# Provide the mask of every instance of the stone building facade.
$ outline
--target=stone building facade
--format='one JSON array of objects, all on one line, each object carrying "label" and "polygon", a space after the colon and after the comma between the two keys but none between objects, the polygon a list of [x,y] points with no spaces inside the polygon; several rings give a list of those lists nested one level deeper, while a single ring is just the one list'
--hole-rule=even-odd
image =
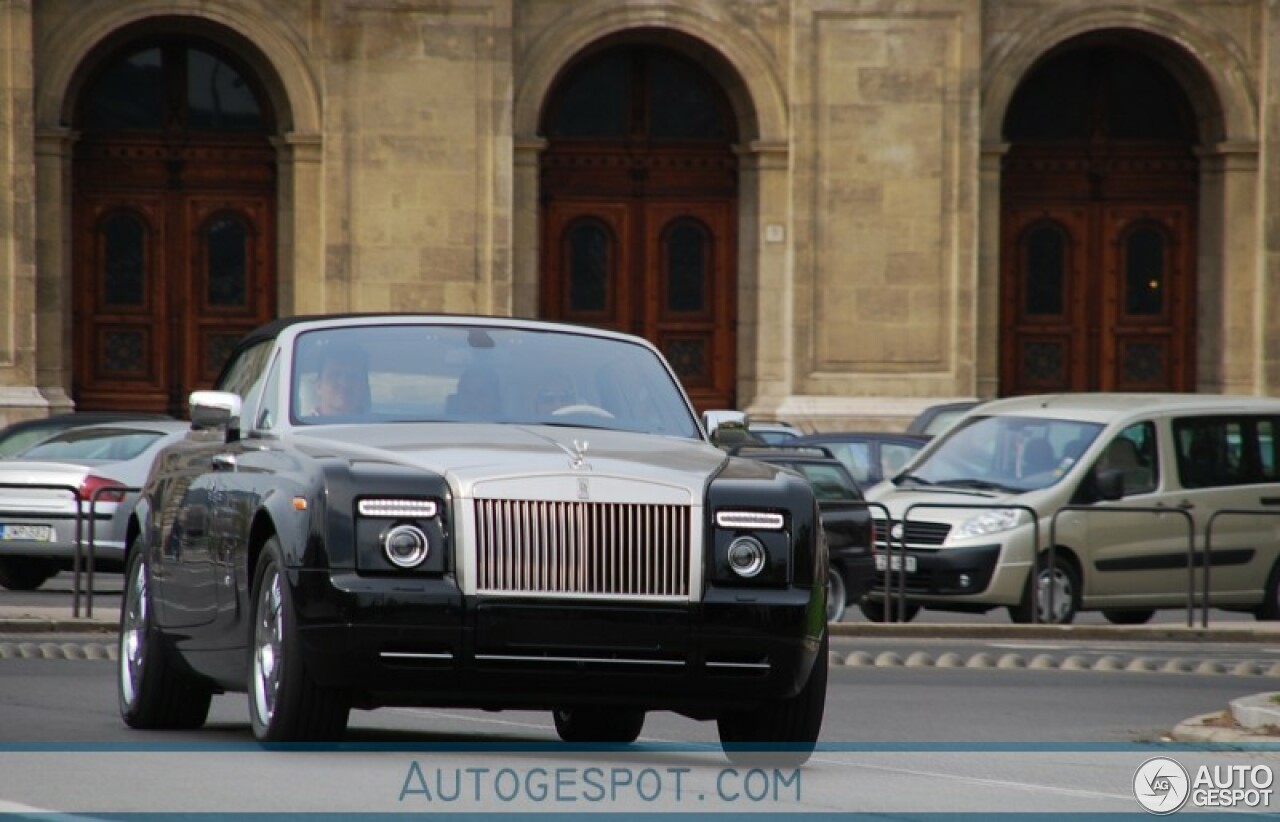
[{"label": "stone building facade", "polygon": [[701,407],[728,404],[818,430],[897,427],[928,403],[1032,391],[1122,389],[1280,394],[1280,83],[1280,3],[1270,0],[342,0],[0,0],[0,418],[32,417],[78,405],[181,410],[186,391],[206,385],[234,336],[267,316],[386,310],[542,316],[607,325],[647,335],[667,351]]}]

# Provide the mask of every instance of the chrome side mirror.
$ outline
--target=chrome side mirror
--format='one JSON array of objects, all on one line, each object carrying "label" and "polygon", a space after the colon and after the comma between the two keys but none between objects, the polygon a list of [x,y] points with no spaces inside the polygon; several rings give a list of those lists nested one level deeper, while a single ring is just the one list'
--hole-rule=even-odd
[{"label": "chrome side mirror", "polygon": [[745,413],[732,410],[710,410],[703,413],[703,425],[710,440],[715,445],[727,448],[751,440],[748,431],[748,419]]},{"label": "chrome side mirror", "polygon": [[197,391],[190,394],[189,401],[191,424],[193,430],[224,430],[228,442],[238,439],[241,425],[242,399],[237,393],[219,391]]}]

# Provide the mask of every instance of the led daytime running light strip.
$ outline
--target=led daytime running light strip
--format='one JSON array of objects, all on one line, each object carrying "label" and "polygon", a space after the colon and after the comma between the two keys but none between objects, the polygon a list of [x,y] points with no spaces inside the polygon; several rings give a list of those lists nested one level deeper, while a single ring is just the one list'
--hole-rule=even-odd
[{"label": "led daytime running light strip", "polygon": [[431,500],[399,499],[362,499],[358,501],[357,509],[360,515],[370,517],[409,517],[432,518],[438,514],[438,506],[436,502]]},{"label": "led daytime running light strip", "polygon": [[766,530],[781,530],[784,525],[784,518],[782,514],[776,513],[749,511],[720,511],[716,513],[716,523],[719,528],[744,528]]}]

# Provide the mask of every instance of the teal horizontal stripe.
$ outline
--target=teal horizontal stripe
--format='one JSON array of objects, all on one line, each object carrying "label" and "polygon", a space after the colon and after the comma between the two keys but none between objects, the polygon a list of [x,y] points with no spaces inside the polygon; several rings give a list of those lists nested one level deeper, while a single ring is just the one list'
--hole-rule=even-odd
[{"label": "teal horizontal stripe", "polygon": [[[0,814],[1,819],[38,819],[42,822],[100,821],[105,822],[156,822],[158,818],[177,822],[283,822],[345,822],[349,819],[369,819],[373,822],[398,822],[402,819],[428,819],[432,822],[510,822],[514,819],[531,819],[536,822],[673,822],[742,822],[746,816],[753,822],[777,822],[781,819],[801,819],[805,822],[859,822],[865,819],[899,822],[1024,822],[1042,822],[1046,819],[1078,819],[1083,822],[1131,822],[1135,819],[1159,819],[1148,813],[872,813],[846,812],[778,813],[675,813],[665,811],[650,813],[345,813],[113,813],[77,814],[53,813]],[[1264,814],[1220,813],[1182,814],[1199,822],[1221,819],[1241,819]]]}]

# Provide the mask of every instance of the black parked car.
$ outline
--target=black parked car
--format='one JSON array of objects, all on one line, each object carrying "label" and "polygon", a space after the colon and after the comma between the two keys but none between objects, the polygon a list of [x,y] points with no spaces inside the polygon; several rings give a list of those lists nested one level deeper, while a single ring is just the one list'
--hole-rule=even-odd
[{"label": "black parked car", "polygon": [[925,435],[891,432],[831,432],[806,435],[792,440],[791,445],[813,445],[825,447],[848,468],[859,488],[865,489],[895,474],[911,460],[932,438]]},{"label": "black parked car", "polygon": [[480,317],[350,316],[279,320],[241,341],[215,388],[191,394],[191,432],[159,454],[137,505],[126,567],[118,672],[118,701],[125,723],[136,728],[193,728],[204,724],[213,692],[246,690],[253,733],[260,741],[334,740],[343,734],[350,710],[396,704],[549,710],[563,740],[624,743],[637,739],[648,710],[669,710],[716,723],[729,756],[747,760],[751,748],[783,749],[781,761],[807,760],[820,732],[827,680],[826,551],[813,488],[788,470],[730,456],[710,442],[669,365],[646,340],[610,332],[542,322]]},{"label": "black parked car", "polygon": [[874,569],[871,516],[858,485],[843,464],[825,447],[814,445],[806,446],[793,442],[776,446],[744,444],[731,448],[730,453],[786,467],[802,475],[813,486],[818,502],[821,520],[828,544],[830,565],[827,616],[829,621],[841,621],[848,606],[860,602],[873,583]]}]

